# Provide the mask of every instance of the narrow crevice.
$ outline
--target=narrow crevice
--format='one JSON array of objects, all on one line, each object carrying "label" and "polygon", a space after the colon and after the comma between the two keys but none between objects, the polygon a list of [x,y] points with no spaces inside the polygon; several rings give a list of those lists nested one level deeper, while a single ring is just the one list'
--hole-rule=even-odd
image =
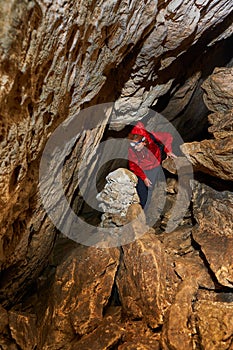
[{"label": "narrow crevice", "polygon": [[107,349],[110,350],[118,350],[119,346],[125,343],[123,341],[122,339],[123,338],[120,339],[114,344]]},{"label": "narrow crevice", "polygon": [[120,266],[120,262],[117,269],[117,270],[115,274],[115,278],[114,279],[110,296],[108,300],[108,301],[107,305],[103,308],[103,317],[105,316],[109,308],[109,307],[113,307],[122,306],[120,299],[119,293],[117,285],[116,280]]},{"label": "narrow crevice", "polygon": [[[203,47],[206,41],[202,39],[192,46],[184,53],[179,56],[171,65],[160,72],[162,79],[168,80],[174,78],[172,85],[168,91],[158,99],[155,105],[151,106],[150,108],[160,113],[170,121],[177,128],[185,142],[198,141],[211,138],[211,136],[208,130],[209,124],[208,119],[209,111],[203,101],[203,96],[204,92],[201,88],[202,83],[213,71],[216,67],[225,66],[229,63],[232,57],[232,53],[229,47],[232,47],[233,40],[233,36],[215,43],[213,46],[206,48],[203,53]],[[190,99],[178,113],[173,109],[169,108],[169,104],[177,91],[184,86],[185,82],[197,72],[201,72],[201,76],[194,90]],[[193,128],[190,129],[190,125],[194,124]],[[154,82],[159,84],[159,79]],[[201,51],[203,56],[198,55]]]},{"label": "narrow crevice", "polygon": [[110,297],[109,297],[107,305],[103,308],[103,317],[105,316],[109,307],[114,306],[120,306],[122,305],[120,299],[118,290],[115,279],[114,281]]},{"label": "narrow crevice", "polygon": [[194,214],[194,204],[192,200],[190,202],[190,207],[189,205],[190,211],[191,218],[190,216],[192,227],[195,227],[197,225],[197,221]]},{"label": "narrow crevice", "polygon": [[152,332],[152,333],[156,334],[160,334],[161,333],[163,328],[163,324],[162,324],[155,328],[152,328],[148,323],[147,326]]},{"label": "narrow crevice", "polygon": [[204,184],[219,192],[227,191],[231,191],[233,188],[233,181],[227,180],[226,180],[209,175],[211,174],[204,173],[200,171],[196,171],[194,175],[194,179],[199,182],[199,183]]}]

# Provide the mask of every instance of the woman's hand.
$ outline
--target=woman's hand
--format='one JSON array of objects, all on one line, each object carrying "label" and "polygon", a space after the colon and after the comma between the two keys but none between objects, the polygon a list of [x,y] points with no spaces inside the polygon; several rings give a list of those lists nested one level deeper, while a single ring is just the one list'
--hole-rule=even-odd
[{"label": "woman's hand", "polygon": [[168,157],[173,158],[177,158],[177,156],[172,152],[168,152],[167,155]]},{"label": "woman's hand", "polygon": [[152,182],[147,178],[145,178],[144,182],[147,187],[151,187],[152,186]]}]

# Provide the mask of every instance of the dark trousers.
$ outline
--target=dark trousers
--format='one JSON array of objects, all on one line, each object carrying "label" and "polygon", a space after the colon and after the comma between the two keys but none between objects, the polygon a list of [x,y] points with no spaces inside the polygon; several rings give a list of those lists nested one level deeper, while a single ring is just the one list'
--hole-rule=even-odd
[{"label": "dark trousers", "polygon": [[152,187],[147,187],[144,182],[139,176],[138,178],[138,182],[136,188],[140,201],[141,206],[146,210],[148,207],[150,203],[152,195],[153,190],[156,182],[159,177],[159,175],[161,167],[160,166],[150,170],[144,170],[144,172],[148,178],[149,178],[152,183]]}]

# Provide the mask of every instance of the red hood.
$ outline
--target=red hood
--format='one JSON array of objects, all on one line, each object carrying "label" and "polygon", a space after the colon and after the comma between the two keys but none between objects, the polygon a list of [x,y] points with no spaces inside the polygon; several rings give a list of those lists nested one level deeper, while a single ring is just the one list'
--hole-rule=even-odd
[{"label": "red hood", "polygon": [[135,134],[145,136],[148,140],[149,136],[149,135],[145,128],[144,124],[142,122],[138,122],[133,128],[131,132],[131,134]]}]

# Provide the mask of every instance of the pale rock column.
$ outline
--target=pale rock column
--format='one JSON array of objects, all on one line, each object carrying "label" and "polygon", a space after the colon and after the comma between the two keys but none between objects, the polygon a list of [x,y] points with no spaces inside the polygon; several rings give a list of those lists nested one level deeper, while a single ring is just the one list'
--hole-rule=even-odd
[{"label": "pale rock column", "polygon": [[112,241],[116,242],[114,246],[121,246],[134,241],[142,237],[150,229],[146,223],[146,219],[145,214],[139,202],[139,198],[136,190],[137,178],[132,172],[124,168],[118,168],[118,169],[109,173],[106,178],[106,184],[101,192],[97,196],[97,200],[100,201],[99,207],[104,213],[101,219],[100,227],[109,228],[109,231]]},{"label": "pale rock column", "polygon": [[139,198],[136,189],[137,181],[137,177],[132,172],[127,169],[123,168],[118,168],[118,169],[108,174],[106,178],[106,183],[103,189],[97,196],[97,200],[100,202],[99,207],[104,213],[102,216],[101,227],[111,227],[122,226],[128,222],[127,212],[130,206],[135,204],[139,206]]}]

